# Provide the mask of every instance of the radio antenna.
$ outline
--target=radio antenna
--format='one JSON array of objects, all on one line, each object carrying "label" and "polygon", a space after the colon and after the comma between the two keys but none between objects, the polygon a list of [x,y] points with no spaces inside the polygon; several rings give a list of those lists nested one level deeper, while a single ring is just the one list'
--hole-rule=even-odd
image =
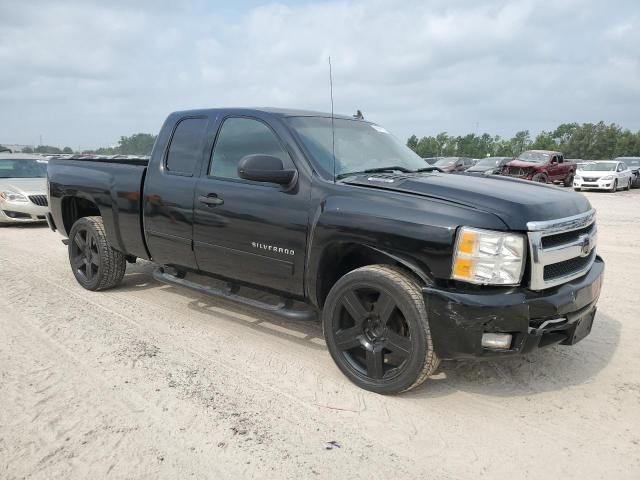
[{"label": "radio antenna", "polygon": [[332,147],[333,169],[333,180],[336,184],[336,169],[335,146],[335,139],[334,116],[334,102],[333,97],[332,74],[331,58],[329,55],[328,59],[329,67],[330,93],[331,105],[331,120],[332,142]]}]

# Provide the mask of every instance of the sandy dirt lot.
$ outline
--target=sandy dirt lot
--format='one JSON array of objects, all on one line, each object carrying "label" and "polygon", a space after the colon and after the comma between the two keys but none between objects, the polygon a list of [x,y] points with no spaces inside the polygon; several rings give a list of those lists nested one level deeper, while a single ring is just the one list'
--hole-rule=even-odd
[{"label": "sandy dirt lot", "polygon": [[152,264],[141,262],[128,268],[123,286],[97,294],[83,290],[73,279],[61,237],[42,226],[0,228],[0,478],[76,479],[97,478],[424,478],[522,478],[639,479],[640,471],[640,189],[631,192],[586,194],[599,212],[599,251],[607,263],[605,283],[592,335],[574,347],[550,347],[523,358],[486,362],[443,363],[434,378],[407,395],[384,397],[358,389],[341,375],[325,350],[320,325],[283,321],[151,280]]}]

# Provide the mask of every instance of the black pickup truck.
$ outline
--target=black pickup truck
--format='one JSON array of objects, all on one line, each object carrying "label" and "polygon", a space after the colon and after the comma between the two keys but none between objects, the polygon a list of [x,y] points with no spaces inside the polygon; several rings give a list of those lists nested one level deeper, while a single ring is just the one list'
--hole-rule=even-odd
[{"label": "black pickup truck", "polygon": [[[360,387],[384,394],[406,391],[424,382],[443,359],[508,357],[551,344],[574,344],[590,333],[605,267],[595,250],[597,235],[594,211],[584,195],[510,178],[444,174],[427,164],[379,125],[355,118],[294,110],[260,109],[205,109],[173,113],[165,120],[149,160],[50,160],[48,170],[51,228],[65,235],[72,272],[84,289],[101,290],[116,286],[124,276],[126,264],[140,258],[156,262],[155,278],[295,319],[321,317],[328,350],[343,373]],[[239,295],[247,287],[266,291],[282,299],[276,305]],[[224,289],[194,278],[222,278]]]}]

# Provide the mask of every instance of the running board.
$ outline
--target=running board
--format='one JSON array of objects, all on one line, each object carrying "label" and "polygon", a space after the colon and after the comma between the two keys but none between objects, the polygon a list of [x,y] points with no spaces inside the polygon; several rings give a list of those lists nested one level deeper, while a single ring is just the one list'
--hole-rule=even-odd
[{"label": "running board", "polygon": [[217,288],[204,285],[181,278],[175,276],[165,272],[160,268],[156,268],[153,273],[153,278],[163,283],[187,288],[202,293],[234,302],[241,305],[259,309],[284,318],[292,320],[314,320],[318,317],[316,311],[310,308],[306,309],[297,309],[293,308],[293,300],[283,298],[275,305],[248,298],[237,294],[238,286],[227,282],[226,288]]}]

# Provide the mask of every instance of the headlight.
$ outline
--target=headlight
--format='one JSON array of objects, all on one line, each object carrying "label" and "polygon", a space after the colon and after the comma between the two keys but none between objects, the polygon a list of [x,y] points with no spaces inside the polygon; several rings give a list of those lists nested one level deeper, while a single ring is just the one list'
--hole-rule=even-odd
[{"label": "headlight", "polygon": [[609,180],[613,179],[613,175],[608,175],[600,178],[602,179],[600,180]]},{"label": "headlight", "polygon": [[7,201],[12,202],[28,202],[29,200],[23,195],[15,192],[11,192],[11,191],[6,192],[2,191],[4,192],[0,192],[0,198]]},{"label": "headlight", "polygon": [[576,176],[575,175],[574,180],[578,181],[582,181],[582,177],[578,176]]},{"label": "headlight", "polygon": [[491,231],[466,227],[462,227],[458,233],[455,247],[451,277],[456,280],[477,284],[508,285],[516,285],[520,283],[524,269],[525,259],[525,236],[515,233]]}]

